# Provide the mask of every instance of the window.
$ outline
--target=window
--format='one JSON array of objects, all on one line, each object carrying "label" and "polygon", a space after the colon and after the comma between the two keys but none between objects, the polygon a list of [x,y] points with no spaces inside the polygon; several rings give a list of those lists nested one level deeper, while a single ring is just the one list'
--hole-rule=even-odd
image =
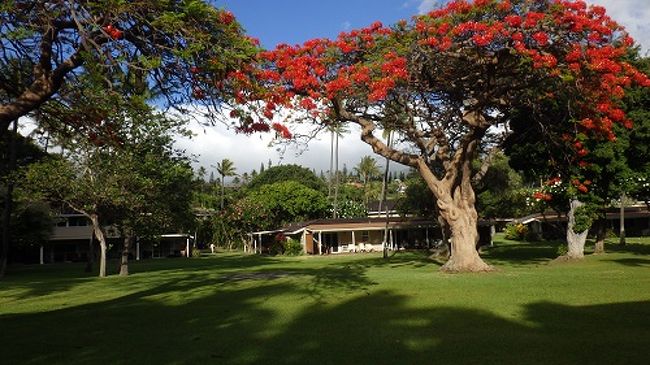
[{"label": "window", "polygon": [[364,242],[368,242],[369,240],[369,231],[362,231],[361,234],[361,241]]}]

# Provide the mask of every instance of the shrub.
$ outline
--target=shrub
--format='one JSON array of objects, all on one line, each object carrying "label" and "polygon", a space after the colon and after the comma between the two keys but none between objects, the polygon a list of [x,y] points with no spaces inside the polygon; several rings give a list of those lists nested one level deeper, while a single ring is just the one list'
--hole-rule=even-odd
[{"label": "shrub", "polygon": [[200,257],[202,253],[201,254],[201,250],[195,247],[194,246],[191,250],[191,257],[196,258]]},{"label": "shrub", "polygon": [[288,256],[295,256],[302,255],[303,251],[302,245],[301,244],[298,240],[292,239],[291,238],[285,241],[285,249],[284,254]]},{"label": "shrub", "polygon": [[506,239],[520,241],[524,241],[528,235],[528,227],[520,223],[516,224],[510,224],[506,225],[505,230],[504,229]]}]

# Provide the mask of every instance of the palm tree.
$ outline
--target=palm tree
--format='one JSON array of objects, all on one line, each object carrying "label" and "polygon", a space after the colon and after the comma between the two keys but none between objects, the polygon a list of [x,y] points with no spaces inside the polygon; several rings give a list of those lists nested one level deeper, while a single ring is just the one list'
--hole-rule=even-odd
[{"label": "palm tree", "polygon": [[[331,136],[330,147],[330,167],[329,174],[328,197],[331,197],[332,191],[334,189],[333,210],[333,218],[338,218],[338,197],[339,175],[338,171],[339,151],[339,138],[343,136],[348,131],[342,123],[331,122],[328,127]],[[334,168],[331,166],[334,165]]]},{"label": "palm tree", "polygon": [[225,185],[225,177],[236,176],[236,168],[234,167],[234,163],[230,160],[226,158],[221,161],[222,162],[217,163],[216,167],[217,171],[221,177],[221,202],[220,206],[222,210],[224,207]]},{"label": "palm tree", "polygon": [[364,193],[366,200],[366,207],[368,203],[368,188],[367,190],[368,182],[374,177],[379,176],[381,172],[379,167],[374,159],[370,156],[364,156],[359,163],[354,169],[361,179],[364,187]]},{"label": "palm tree", "polygon": [[[387,249],[388,237],[389,233],[388,229],[389,221],[389,213],[388,208],[386,203],[387,199],[387,194],[389,171],[389,165],[390,159],[386,157],[386,164],[383,177],[382,182],[381,198],[379,202],[379,208],[378,210],[381,215],[382,205],[386,211],[385,215],[386,219],[386,222],[384,231],[384,235],[382,243],[382,252],[383,258],[388,258]],[[386,138],[387,142],[387,146],[390,148],[392,145],[392,130],[386,129],[383,133],[384,138]]]}]

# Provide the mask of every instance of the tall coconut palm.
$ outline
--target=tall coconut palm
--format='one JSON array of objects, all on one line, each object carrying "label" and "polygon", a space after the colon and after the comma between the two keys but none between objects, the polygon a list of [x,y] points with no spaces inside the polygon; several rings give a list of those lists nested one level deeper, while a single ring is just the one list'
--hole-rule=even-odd
[{"label": "tall coconut palm", "polygon": [[381,171],[375,159],[370,156],[364,156],[359,163],[354,169],[361,179],[364,187],[364,191],[366,206],[367,206],[369,198],[368,195],[368,184],[370,180],[375,177],[380,175]]},{"label": "tall coconut palm", "polygon": [[[387,204],[387,197],[389,170],[389,165],[390,159],[386,158],[384,163],[386,163],[383,177],[382,182],[381,198],[379,202],[379,208],[378,210],[381,215],[382,207],[387,210],[386,211],[385,215],[386,221],[384,232],[384,237],[382,243],[382,252],[383,258],[388,258],[387,246],[389,234],[388,228],[389,224],[389,212]],[[387,129],[383,134],[387,141],[387,146],[390,148],[392,145],[392,131]]]},{"label": "tall coconut palm", "polygon": [[231,160],[227,159],[222,159],[222,161],[217,163],[216,167],[217,171],[221,177],[221,202],[220,206],[222,210],[224,208],[225,186],[225,177],[236,176],[236,167],[235,169],[234,164]]},{"label": "tall coconut palm", "polygon": [[338,218],[338,198],[339,176],[338,166],[339,156],[339,138],[342,138],[344,134],[348,132],[344,125],[340,123],[331,123],[328,127],[331,136],[330,147],[330,167],[329,174],[328,197],[331,197],[333,189],[334,196],[333,199],[333,218]]}]

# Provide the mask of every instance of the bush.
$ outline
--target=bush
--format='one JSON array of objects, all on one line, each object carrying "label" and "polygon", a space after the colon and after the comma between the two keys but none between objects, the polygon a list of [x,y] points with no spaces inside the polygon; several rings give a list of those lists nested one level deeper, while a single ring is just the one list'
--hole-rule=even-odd
[{"label": "bush", "polygon": [[528,227],[520,223],[516,224],[510,224],[506,225],[504,232],[505,234],[505,238],[509,240],[524,241],[528,237],[529,233]]},{"label": "bush", "polygon": [[201,250],[195,247],[194,246],[191,250],[191,257],[196,258],[201,257]]},{"label": "bush", "polygon": [[272,256],[280,255],[284,253],[284,245],[279,241],[274,241],[269,248],[269,254]]},{"label": "bush", "polygon": [[297,240],[293,239],[289,238],[291,239],[286,240],[284,247],[285,246],[284,254],[288,256],[295,256],[302,255],[303,251],[303,249],[301,243]]}]

